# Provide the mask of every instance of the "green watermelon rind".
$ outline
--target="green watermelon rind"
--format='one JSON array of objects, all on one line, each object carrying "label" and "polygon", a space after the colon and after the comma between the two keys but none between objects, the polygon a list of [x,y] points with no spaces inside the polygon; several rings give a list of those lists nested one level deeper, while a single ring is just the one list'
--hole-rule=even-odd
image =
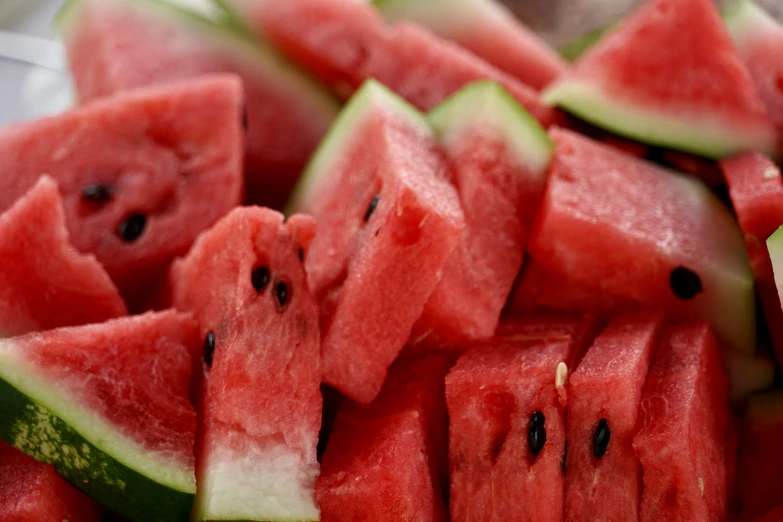
[{"label": "green watermelon rind", "polygon": [[89,412],[70,401],[67,391],[60,390],[56,383],[48,381],[17,356],[12,355],[12,340],[0,341],[0,421],[0,438],[40,461],[52,464],[60,474],[77,487],[103,504],[136,521],[165,522],[184,522],[189,519],[195,497],[196,484],[194,470],[190,467],[161,456],[157,458],[104,422],[97,414]]},{"label": "green watermelon rind", "polygon": [[451,143],[455,143],[462,134],[484,126],[500,130],[503,137],[512,148],[515,154],[517,164],[526,166],[531,172],[543,174],[550,164],[554,151],[554,145],[545,131],[540,125],[502,86],[491,80],[482,80],[467,86],[453,95],[431,110],[427,117],[441,143],[448,149]]},{"label": "green watermelon rind", "polygon": [[779,31],[783,29],[766,11],[751,0],[736,0],[724,6],[722,13],[725,23],[734,42],[741,51],[747,43],[755,42],[768,31]]},{"label": "green watermelon rind", "polygon": [[[316,120],[332,121],[340,109],[339,103],[326,87],[285,59],[257,35],[252,34],[228,14],[219,21],[211,20],[199,14],[161,0],[103,0],[118,3],[130,8],[144,10],[172,23],[178,23],[188,27],[201,38],[209,39],[214,44],[266,78],[274,78],[276,83],[285,87],[286,91],[295,95],[313,111],[312,118]],[[68,0],[58,13],[55,25],[62,39],[66,42],[71,31],[78,29],[79,10],[85,5],[86,0]]]},{"label": "green watermelon rind", "polygon": [[359,135],[363,122],[363,118],[372,108],[380,106],[410,123],[412,127],[418,129],[425,135],[432,135],[433,132],[425,116],[409,103],[376,80],[368,80],[354,94],[332,125],[302,174],[293,192],[286,209],[286,215],[307,210],[309,203],[319,194],[321,186],[325,179],[339,161],[344,150],[353,142],[363,138]]},{"label": "green watermelon rind", "polygon": [[660,108],[643,108],[636,104],[623,102],[618,97],[603,92],[599,85],[570,78],[557,82],[542,93],[542,100],[553,106],[557,106],[586,121],[614,133],[646,144],[678,150],[712,159],[721,159],[746,150],[760,150],[773,156],[775,149],[774,134],[768,129],[741,129],[738,122],[738,127],[726,128],[725,121],[705,115],[698,121],[686,122],[684,116],[668,115]]},{"label": "green watermelon rind", "polygon": [[561,45],[557,49],[558,53],[566,60],[571,63],[575,62],[589,49],[601,41],[606,34],[615,29],[621,24],[618,21],[590,31],[578,38]]},{"label": "green watermelon rind", "polygon": [[475,23],[501,23],[506,19],[511,19],[511,15],[500,5],[492,0],[372,0],[370,1],[381,14],[387,22],[393,24],[399,22],[412,21],[427,27],[440,36],[446,38],[456,38],[465,31],[469,31]]}]

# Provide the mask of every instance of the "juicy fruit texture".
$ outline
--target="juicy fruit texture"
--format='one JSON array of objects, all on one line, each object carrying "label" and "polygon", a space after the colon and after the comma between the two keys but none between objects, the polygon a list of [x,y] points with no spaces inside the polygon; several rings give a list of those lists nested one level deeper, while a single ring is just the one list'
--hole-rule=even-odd
[{"label": "juicy fruit texture", "polygon": [[710,0],[650,0],[579,59],[572,72],[563,76],[544,93],[544,99],[594,124],[639,141],[714,158],[721,158],[749,149],[772,151],[775,146],[775,133],[765,108],[729,36],[717,9]]},{"label": "juicy fruit texture", "polygon": [[572,343],[568,337],[555,339],[515,340],[500,338],[482,343],[462,356],[446,379],[446,392],[450,421],[449,453],[451,466],[451,515],[453,520],[468,521],[558,521],[562,519],[563,484],[562,465],[565,449],[564,389],[557,386],[556,375],[560,362],[572,367],[576,361]]},{"label": "juicy fruit texture", "polygon": [[104,321],[128,314],[123,301],[108,275],[94,257],[81,254],[70,245],[66,228],[62,202],[56,183],[47,176],[43,176],[34,187],[0,217],[0,258],[7,261],[0,273],[0,337],[19,335],[33,331]]},{"label": "juicy fruit texture", "polygon": [[59,522],[63,521],[86,522],[99,522],[102,518],[102,509],[99,505],[69,484],[62,478],[57,475],[52,466],[40,463],[4,442],[0,441],[0,511],[4,522]]},{"label": "juicy fruit texture", "polygon": [[324,522],[417,520],[418,521],[447,521],[447,513],[440,490],[447,485],[447,422],[443,381],[450,365],[444,357],[432,356],[424,359],[397,364],[392,369],[381,393],[369,407],[363,407],[353,402],[346,403],[340,412],[323,461],[322,474],[318,483],[318,499]]},{"label": "juicy fruit texture", "polygon": [[191,355],[198,342],[195,324],[190,316],[167,311],[114,320],[96,325],[59,329],[0,341],[0,408],[4,413],[0,421],[0,438],[42,462],[53,464],[58,473],[102,504],[138,522],[188,521],[195,492],[194,455],[196,416],[188,398],[192,364]]},{"label": "juicy fruit texture", "polygon": [[304,75],[285,62],[263,42],[249,39],[230,28],[226,28],[159,0],[72,0],[60,19],[60,29],[67,48],[71,71],[75,81],[80,100],[85,102],[121,91],[180,80],[212,73],[235,73],[241,77],[245,89],[247,126],[245,187],[246,201],[281,208],[310,156],[329,127],[338,110],[336,102]]},{"label": "juicy fruit texture", "polygon": [[242,89],[239,80],[232,76],[215,76],[182,84],[136,91],[87,105],[62,115],[9,127],[0,131],[0,171],[15,174],[0,177],[0,210],[6,209],[34,185],[43,172],[56,180],[62,193],[67,225],[73,245],[80,251],[93,253],[104,266],[133,310],[139,308],[164,279],[170,262],[175,256],[184,254],[198,234],[241,201],[243,132],[241,126]]},{"label": "juicy fruit texture", "polygon": [[723,520],[727,511],[726,466],[724,450],[728,427],[728,384],[722,365],[719,347],[707,324],[700,322],[670,328],[664,333],[649,373],[639,412],[641,426],[633,442],[634,449],[642,464],[644,486],[640,511],[640,522],[661,521],[703,522]]},{"label": "juicy fruit texture", "polygon": [[766,243],[767,239],[783,224],[783,181],[780,172],[773,162],[761,153],[746,153],[721,162],[721,168],[729,188],[731,200],[744,235],[747,249],[757,288],[778,359],[783,361],[783,314],[775,283],[772,265]]},{"label": "juicy fruit texture", "polygon": [[564,520],[568,522],[595,521],[621,521],[638,520],[641,485],[641,466],[632,446],[644,384],[662,323],[660,315],[645,313],[618,317],[598,336],[570,378],[567,431],[568,452],[565,477]]},{"label": "juicy fruit texture", "polygon": [[381,388],[387,369],[401,350],[437,283],[444,267],[458,243],[464,223],[456,192],[446,179],[447,166],[429,124],[415,109],[379,84],[369,81],[354,97],[340,116],[305,173],[295,194],[294,208],[315,216],[319,229],[306,260],[310,288],[321,305],[322,351],[325,381],[358,402],[369,404]]},{"label": "juicy fruit texture", "polygon": [[536,89],[542,89],[567,69],[567,65],[559,55],[534,33],[521,24],[503,5],[493,0],[430,0],[426,2],[419,0],[375,0],[375,4],[389,23],[409,21],[421,24],[443,39],[453,41],[495,66]]},{"label": "juicy fruit texture", "polygon": [[204,345],[204,375],[198,473],[198,491],[195,513],[196,520],[318,520],[319,515],[314,496],[318,468],[316,450],[321,414],[318,306],[309,291],[300,256],[306,253],[315,230],[312,218],[294,215],[284,223],[283,215],[265,208],[247,207],[232,211],[198,239],[188,256],[172,265],[170,298],[178,309],[192,311],[200,325],[200,332]]},{"label": "juicy fruit texture", "polygon": [[555,119],[555,112],[540,101],[535,90],[495,68],[455,44],[440,39],[415,24],[403,23],[388,27],[373,6],[352,0],[289,0],[285,2],[270,0],[226,0],[245,20],[290,58],[336,90],[347,96],[368,79],[373,78],[386,85],[419,109],[428,111],[466,85],[482,79],[492,79],[503,85],[545,128]]},{"label": "juicy fruit texture", "polygon": [[783,151],[783,64],[779,58],[783,52],[783,27],[760,7],[750,0],[736,0],[728,5],[725,12],[725,20],[732,38],[743,61],[778,133],[778,152]]},{"label": "juicy fruit texture", "polygon": [[679,318],[703,318],[711,320],[719,339],[728,347],[749,354],[755,353],[755,326],[753,278],[742,236],[733,218],[714,195],[700,182],[626,155],[565,130],[555,129],[549,134],[557,146],[541,208],[529,245],[529,253],[537,263],[552,274],[565,275],[582,287],[595,287],[596,294],[605,293],[611,297],[649,307],[663,309]]},{"label": "juicy fruit texture", "polygon": [[434,344],[432,338],[446,340],[491,337],[496,328],[500,314],[521,266],[525,247],[546,180],[545,174],[553,152],[553,145],[541,127],[497,83],[479,82],[462,90],[432,111],[429,118],[452,166],[455,185],[459,194],[466,223],[460,243],[445,268],[442,276],[412,334],[416,341],[429,338],[427,344]]}]

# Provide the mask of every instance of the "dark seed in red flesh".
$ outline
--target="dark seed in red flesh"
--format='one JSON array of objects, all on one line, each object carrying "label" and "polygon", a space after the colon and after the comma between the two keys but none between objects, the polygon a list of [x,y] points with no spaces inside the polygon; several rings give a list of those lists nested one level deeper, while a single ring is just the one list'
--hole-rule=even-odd
[{"label": "dark seed in red flesh", "polygon": [[278,303],[281,310],[285,307],[289,299],[289,293],[287,284],[283,282],[278,282],[275,288],[275,292]]},{"label": "dark seed in red flesh", "polygon": [[542,450],[546,442],[545,417],[541,411],[537,411],[532,414],[529,425],[528,440],[530,450],[533,456],[537,456]]},{"label": "dark seed in red flesh", "polygon": [[380,199],[380,194],[374,196],[369,205],[366,212],[364,219],[365,222],[368,222],[377,207]]},{"label": "dark seed in red flesh", "polygon": [[212,365],[215,347],[215,338],[214,333],[211,331],[206,335],[203,347],[203,360],[208,367]]},{"label": "dark seed in red flesh", "polygon": [[669,280],[672,291],[679,299],[686,300],[690,300],[703,291],[701,280],[698,275],[689,269],[683,266],[679,266],[671,271]]},{"label": "dark seed in red flesh", "polygon": [[142,214],[132,214],[125,219],[118,225],[117,232],[121,239],[126,242],[134,242],[140,238],[146,228],[147,220],[146,216]]},{"label": "dark seed in red flesh", "polygon": [[259,294],[265,289],[269,282],[270,278],[270,274],[268,268],[265,266],[261,266],[255,269],[254,269],[251,275],[251,281],[254,288]]},{"label": "dark seed in red flesh", "polygon": [[94,203],[104,203],[112,199],[112,190],[107,186],[99,184],[92,184],[85,187],[82,192],[82,198]]},{"label": "dark seed in red flesh", "polygon": [[601,418],[596,428],[593,440],[593,453],[596,458],[600,459],[605,455],[611,438],[611,432],[608,426],[608,422],[605,418]]}]

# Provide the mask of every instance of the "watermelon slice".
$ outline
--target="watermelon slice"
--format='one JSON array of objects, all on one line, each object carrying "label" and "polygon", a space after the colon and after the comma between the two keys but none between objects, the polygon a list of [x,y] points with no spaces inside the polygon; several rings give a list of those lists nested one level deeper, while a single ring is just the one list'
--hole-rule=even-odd
[{"label": "watermelon slice", "polygon": [[59,522],[63,521],[86,522],[99,522],[102,518],[103,511],[101,507],[58,476],[52,466],[40,463],[4,442],[0,441],[0,518],[5,522]]},{"label": "watermelon slice", "polygon": [[722,158],[744,150],[755,149],[770,152],[775,149],[775,133],[766,110],[729,36],[717,9],[711,0],[651,0],[588,51],[575,65],[572,73],[564,75],[544,92],[544,99],[590,122],[624,136],[643,142],[714,158]]},{"label": "watermelon slice", "polygon": [[370,77],[386,85],[421,110],[429,110],[466,85],[482,79],[493,79],[502,85],[545,127],[555,119],[555,112],[540,101],[535,90],[456,45],[440,39],[417,25],[405,23],[387,27],[379,13],[372,5],[354,0],[289,0],[282,2],[271,0],[224,0],[224,4],[228,5],[249,25],[265,36],[286,55],[336,90],[348,96]]},{"label": "watermelon slice", "polygon": [[549,45],[527,28],[504,6],[494,0],[374,0],[375,4],[389,23],[408,21],[419,23],[440,37],[457,43],[489,63],[537,89],[542,89],[567,69],[567,65]]},{"label": "watermelon slice", "polygon": [[728,185],[732,202],[745,237],[746,246],[755,277],[756,284],[777,356],[779,361],[783,361],[783,314],[775,283],[772,265],[766,243],[767,239],[783,224],[783,180],[778,169],[770,159],[759,153],[746,153],[721,162],[721,167]]},{"label": "watermelon slice", "polygon": [[324,380],[358,402],[369,404],[379,392],[388,368],[402,348],[434,289],[451,254],[458,244],[464,223],[456,192],[445,179],[447,166],[429,124],[418,111],[376,82],[369,81],[355,96],[341,114],[304,175],[295,193],[292,208],[314,215],[320,227],[306,259],[310,289],[322,304],[321,321]]},{"label": "watermelon slice", "polygon": [[42,173],[47,173],[57,181],[63,196],[66,219],[72,242],[78,250],[95,254],[119,288],[131,309],[143,308],[144,301],[162,284],[171,259],[186,252],[198,233],[241,202],[242,172],[241,84],[236,77],[223,75],[178,85],[133,92],[91,104],[59,116],[13,126],[0,131],[0,171],[14,174],[0,177],[0,210],[6,209],[34,185]]},{"label": "watermelon slice", "polygon": [[446,379],[446,394],[450,420],[451,514],[453,520],[468,521],[561,521],[563,505],[563,460],[565,456],[565,392],[563,388],[567,375],[567,368],[575,366],[577,355],[570,337],[513,340],[508,338],[499,338],[479,344],[462,356]]},{"label": "watermelon slice", "polygon": [[662,323],[661,315],[644,313],[618,317],[600,334],[570,378],[567,439],[568,447],[565,481],[564,520],[570,522],[601,520],[631,521],[638,520],[641,485],[641,466],[632,446],[644,384]]},{"label": "watermelon slice", "polygon": [[452,165],[466,223],[460,244],[444,269],[443,275],[413,331],[412,338],[431,347],[436,344],[445,344],[456,339],[485,338],[491,337],[496,328],[500,314],[521,266],[527,240],[546,181],[546,171],[553,153],[553,145],[541,127],[497,84],[485,80],[465,88],[432,111],[429,118]]},{"label": "watermelon slice", "polygon": [[778,391],[751,396],[748,403],[742,433],[738,477],[741,503],[744,507],[742,514],[742,520],[753,520],[781,503],[783,499],[783,485],[777,477],[783,464],[783,455],[780,451],[783,440],[783,392]]},{"label": "watermelon slice", "polygon": [[0,337],[19,335],[29,332],[102,321],[126,315],[127,311],[120,295],[101,265],[93,256],[80,254],[69,244],[62,202],[56,183],[45,175],[32,189],[0,217],[0,258],[8,261],[0,272]]},{"label": "watermelon slice", "polygon": [[339,413],[331,439],[323,460],[322,474],[318,482],[318,498],[324,522],[345,522],[356,521],[395,522],[404,520],[434,522],[447,520],[447,511],[440,490],[447,483],[447,423],[444,390],[444,378],[450,366],[446,358],[436,356],[394,365],[382,391],[367,409],[349,400]]},{"label": "watermelon slice", "polygon": [[707,323],[700,322],[671,328],[665,332],[649,373],[640,408],[640,428],[633,441],[633,447],[642,464],[643,476],[643,489],[639,522],[667,521],[712,522],[726,519],[727,499],[725,445],[728,427],[728,385],[722,365],[719,347]]},{"label": "watermelon slice", "polygon": [[724,18],[737,49],[749,72],[757,90],[778,132],[778,151],[783,150],[783,64],[780,59],[783,49],[783,26],[751,0],[735,0],[728,5],[724,12]]},{"label": "watermelon slice", "polygon": [[202,398],[201,442],[198,454],[198,492],[195,511],[195,520],[304,521],[320,519],[315,500],[315,484],[318,473],[316,449],[321,418],[318,306],[308,291],[302,260],[314,233],[314,222],[305,216],[293,216],[284,224],[283,215],[265,208],[247,207],[232,211],[198,239],[187,257],[173,264],[171,276],[172,300],[178,309],[192,311],[201,326],[205,379]]},{"label": "watermelon slice", "polygon": [[555,129],[550,134],[557,147],[538,219],[529,243],[529,252],[535,261],[551,274],[565,275],[583,287],[592,285],[596,292],[649,307],[661,308],[678,318],[703,318],[711,320],[720,339],[727,347],[752,355],[755,351],[755,299],[752,273],[741,234],[732,216],[702,183],[624,154],[565,130]]},{"label": "watermelon slice", "polygon": [[213,73],[230,72],[241,76],[245,88],[247,128],[246,153],[246,201],[282,208],[299,175],[338,111],[336,102],[309,79],[285,62],[263,42],[247,38],[231,29],[159,0],[70,0],[59,18],[59,29],[67,48],[71,71],[81,100],[88,101],[121,91]]},{"label": "watermelon slice", "polygon": [[53,464],[58,473],[80,489],[106,506],[138,522],[188,521],[195,492],[193,445],[195,441],[196,415],[187,398],[192,368],[191,356],[198,342],[195,324],[190,316],[169,311],[114,320],[96,325],[59,329],[0,341],[0,437],[41,462]]}]

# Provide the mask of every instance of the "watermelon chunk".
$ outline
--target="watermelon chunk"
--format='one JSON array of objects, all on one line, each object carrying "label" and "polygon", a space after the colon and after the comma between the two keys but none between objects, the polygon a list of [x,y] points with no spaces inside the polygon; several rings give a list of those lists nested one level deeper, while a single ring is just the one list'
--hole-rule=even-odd
[{"label": "watermelon chunk", "polygon": [[450,365],[447,359],[437,356],[393,365],[383,389],[374,402],[366,408],[349,401],[341,410],[323,460],[322,474],[318,482],[318,498],[324,522],[343,522],[372,520],[377,522],[409,520],[437,522],[447,520],[447,511],[441,495],[441,487],[447,484],[447,423],[444,390],[444,379]]},{"label": "watermelon chunk", "polygon": [[450,256],[458,244],[464,223],[456,192],[446,179],[447,164],[437,145],[433,131],[420,113],[378,83],[370,81],[360,90],[346,107],[314,157],[295,192],[293,208],[313,215],[319,223],[319,233],[314,239],[306,261],[310,288],[322,305],[321,321],[324,380],[358,402],[369,404],[380,390],[388,368],[405,344],[413,326],[433,291]]},{"label": "watermelon chunk", "polygon": [[538,219],[529,243],[529,253],[537,263],[552,274],[566,275],[577,284],[595,288],[596,292],[649,307],[660,308],[679,318],[703,318],[711,320],[719,339],[728,347],[750,355],[755,352],[755,324],[753,278],[742,236],[732,216],[713,194],[700,182],[626,155],[565,130],[556,129],[549,133],[556,145],[556,151]]},{"label": "watermelon chunk", "polygon": [[719,159],[744,150],[754,149],[770,152],[775,149],[775,132],[766,110],[713,2],[709,0],[651,0],[583,55],[575,65],[572,73],[564,75],[544,92],[544,99],[594,124],[638,141]]},{"label": "watermelon chunk", "polygon": [[744,508],[741,514],[743,520],[753,520],[783,502],[783,486],[778,478],[780,470],[783,465],[783,456],[780,451],[783,440],[783,393],[778,391],[750,396],[742,430],[738,477],[741,504]]},{"label": "watermelon chunk", "polygon": [[195,324],[190,316],[169,311],[113,320],[101,324],[59,329],[0,341],[0,438],[40,461],[52,464],[60,475],[102,504],[138,522],[188,521],[195,492],[194,455],[196,415],[188,399],[193,350],[198,344]]},{"label": "watermelon chunk", "polygon": [[56,179],[62,194],[67,224],[72,243],[78,250],[95,254],[119,288],[131,309],[139,309],[164,280],[169,264],[174,257],[185,253],[198,234],[241,201],[243,132],[241,126],[242,93],[239,79],[228,75],[206,78],[182,84],[136,91],[87,105],[62,115],[9,127],[0,132],[0,171],[13,174],[0,177],[0,210],[6,209],[34,185],[43,172]]},{"label": "watermelon chunk", "polygon": [[315,502],[315,484],[318,473],[316,453],[321,414],[318,308],[308,289],[302,260],[314,233],[314,222],[306,216],[293,216],[284,224],[283,215],[265,208],[247,207],[232,211],[198,239],[188,256],[173,265],[171,274],[172,300],[178,309],[192,311],[200,324],[205,376],[202,398],[201,441],[198,453],[198,492],[195,511],[195,520],[319,520],[319,512]]},{"label": "watermelon chunk", "polygon": [[623,521],[638,520],[641,485],[641,466],[632,446],[644,384],[662,323],[661,315],[645,313],[618,317],[598,336],[570,378],[567,439],[568,449],[565,480],[564,521],[577,522],[592,520]]},{"label": "watermelon chunk", "polygon": [[70,0],[59,18],[59,29],[67,49],[71,72],[74,78],[80,100],[84,102],[126,90],[185,79],[211,73],[237,73],[245,86],[247,127],[245,184],[247,201],[282,208],[299,175],[338,111],[337,103],[310,79],[286,62],[262,41],[248,38],[229,27],[214,22],[160,0]]},{"label": "watermelon chunk", "polygon": [[707,323],[699,322],[670,328],[665,332],[649,373],[640,408],[640,428],[633,441],[633,447],[641,462],[643,473],[643,489],[639,521],[646,522],[665,520],[669,521],[696,522],[725,520],[727,512],[726,469],[725,446],[728,427],[728,384],[722,365],[719,347]]},{"label": "watermelon chunk", "polygon": [[43,176],[33,188],[0,217],[0,258],[8,261],[0,272],[0,337],[13,336],[35,331],[102,321],[126,315],[127,311],[118,291],[100,264],[93,256],[80,254],[69,242],[61,198],[55,182],[49,176]]},{"label": "watermelon chunk", "polygon": [[57,475],[52,466],[40,463],[4,442],[0,440],[0,517],[5,522],[57,522],[70,520],[76,522],[100,522],[103,511],[100,506]]},{"label": "watermelon chunk", "polygon": [[728,5],[724,13],[726,23],[739,53],[750,74],[756,88],[777,130],[778,136],[778,151],[783,150],[783,64],[779,58],[783,52],[783,26],[759,6],[751,0],[735,0]]},{"label": "watermelon chunk", "polygon": [[767,239],[783,224],[783,180],[778,169],[770,159],[759,153],[746,153],[721,162],[721,167],[728,185],[732,202],[745,238],[746,246],[755,277],[756,285],[778,359],[783,362],[783,314],[775,283],[772,265],[766,243]]},{"label": "watermelon chunk", "polygon": [[442,276],[412,334],[412,338],[429,346],[458,339],[491,337],[522,263],[525,247],[546,180],[546,171],[553,153],[553,145],[541,127],[497,84],[485,80],[465,88],[432,111],[429,117],[451,164],[466,223],[459,246],[446,266]]},{"label": "watermelon chunk", "polygon": [[440,37],[457,43],[489,63],[537,89],[542,89],[569,68],[562,58],[544,41],[526,27],[502,4],[493,0],[431,0],[424,2],[420,0],[375,0],[374,3],[389,23],[408,21],[419,23]]},{"label": "watermelon chunk", "polygon": [[386,85],[421,110],[428,111],[466,85],[482,79],[492,79],[503,85],[545,128],[555,119],[555,112],[540,101],[535,90],[456,45],[440,39],[415,24],[403,23],[388,27],[373,5],[353,0],[289,0],[285,2],[270,0],[225,0],[224,4],[228,5],[249,25],[265,36],[286,55],[336,90],[348,96],[368,79],[373,78]]}]

